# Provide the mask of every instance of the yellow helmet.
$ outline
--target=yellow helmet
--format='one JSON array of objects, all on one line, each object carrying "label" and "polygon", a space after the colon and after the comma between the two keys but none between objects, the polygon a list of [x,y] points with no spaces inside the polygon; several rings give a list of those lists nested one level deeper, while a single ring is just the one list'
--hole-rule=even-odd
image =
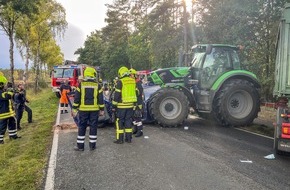
[{"label": "yellow helmet", "polygon": [[136,75],[137,75],[137,71],[134,69],[132,68],[129,70],[131,74]]},{"label": "yellow helmet", "polygon": [[129,75],[129,71],[128,68],[123,66],[124,67],[122,67],[118,70],[118,74],[119,78],[121,78],[127,75]]},{"label": "yellow helmet", "polygon": [[96,78],[96,70],[94,68],[90,67],[86,67],[86,69],[84,71],[84,77]]},{"label": "yellow helmet", "polygon": [[4,86],[7,82],[7,80],[5,76],[1,75],[0,76],[0,83],[3,83]]}]

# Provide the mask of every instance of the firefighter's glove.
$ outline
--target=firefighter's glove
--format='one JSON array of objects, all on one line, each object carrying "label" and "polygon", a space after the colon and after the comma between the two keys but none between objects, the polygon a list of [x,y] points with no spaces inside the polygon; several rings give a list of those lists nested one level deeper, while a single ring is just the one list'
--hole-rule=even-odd
[{"label": "firefighter's glove", "polygon": [[137,105],[138,109],[142,110],[143,106],[142,108],[142,105],[138,105],[138,107]]},{"label": "firefighter's glove", "polygon": [[116,104],[112,104],[112,111],[115,112],[117,108],[117,105]]},{"label": "firefighter's glove", "polygon": [[78,110],[76,109],[72,109],[72,113],[71,111],[72,117],[76,117],[76,116],[78,112]]},{"label": "firefighter's glove", "polygon": [[103,116],[104,114],[104,110],[100,110],[99,112],[99,116]]},{"label": "firefighter's glove", "polygon": [[142,118],[142,110],[137,107],[136,111],[135,109],[134,111],[134,115],[132,115],[136,118]]}]

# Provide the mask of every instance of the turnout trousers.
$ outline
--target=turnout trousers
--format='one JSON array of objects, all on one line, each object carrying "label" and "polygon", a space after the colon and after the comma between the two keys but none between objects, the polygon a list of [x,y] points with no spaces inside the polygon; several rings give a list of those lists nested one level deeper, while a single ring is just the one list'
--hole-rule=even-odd
[{"label": "turnout trousers", "polygon": [[17,136],[16,122],[14,121],[16,120],[15,117],[8,117],[10,118],[0,119],[0,141],[3,141],[5,133],[7,129],[8,126],[9,137],[13,138]]},{"label": "turnout trousers", "polygon": [[89,133],[89,145],[91,149],[95,149],[96,148],[97,134],[97,127],[98,123],[99,111],[79,111],[79,121],[78,130],[77,145],[79,149],[84,149],[84,147],[86,131],[87,126],[89,125],[90,128]]},{"label": "turnout trousers", "polygon": [[132,136],[132,124],[133,108],[117,108],[117,112],[116,129],[116,139],[120,141],[123,141],[124,137],[124,132],[125,134],[125,141],[127,142],[131,142]]}]

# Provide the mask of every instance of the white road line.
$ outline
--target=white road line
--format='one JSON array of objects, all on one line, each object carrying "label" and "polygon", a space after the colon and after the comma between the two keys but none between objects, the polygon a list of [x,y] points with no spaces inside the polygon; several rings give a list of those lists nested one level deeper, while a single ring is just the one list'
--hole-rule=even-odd
[{"label": "white road line", "polygon": [[248,133],[252,134],[266,138],[274,140],[274,138],[267,136],[252,132],[239,128],[234,128],[234,129]]},{"label": "white road line", "polygon": [[54,188],[54,184],[55,172],[56,164],[57,152],[58,146],[59,130],[58,125],[59,127],[60,115],[60,108],[58,108],[57,118],[56,121],[54,133],[52,146],[51,153],[49,161],[48,169],[46,179],[45,186],[45,190],[53,190]]}]

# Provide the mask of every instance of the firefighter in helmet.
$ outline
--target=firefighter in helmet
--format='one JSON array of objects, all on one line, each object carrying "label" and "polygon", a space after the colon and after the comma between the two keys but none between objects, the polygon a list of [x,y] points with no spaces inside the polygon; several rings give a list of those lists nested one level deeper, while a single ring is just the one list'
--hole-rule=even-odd
[{"label": "firefighter in helmet", "polygon": [[96,73],[95,69],[91,67],[87,67],[84,72],[84,78],[83,80],[76,89],[75,93],[75,97],[73,105],[73,112],[74,116],[78,110],[79,118],[78,134],[77,141],[77,146],[73,149],[77,151],[84,151],[84,146],[86,130],[88,124],[90,128],[89,135],[89,146],[90,150],[95,150],[96,146],[97,136],[97,131],[98,119],[99,115],[104,115],[104,109],[103,94],[101,85],[96,81]]},{"label": "firefighter in helmet", "polygon": [[17,135],[17,128],[16,124],[15,113],[13,109],[12,104],[13,92],[9,92],[5,90],[5,85],[7,84],[7,80],[3,73],[0,73],[0,144],[4,144],[4,136],[8,126],[9,138],[12,139],[16,139],[21,138],[21,137]]},{"label": "firefighter in helmet", "polygon": [[136,81],[137,93],[138,91],[137,98],[137,104],[135,107],[134,105],[133,123],[133,134],[135,134],[135,137],[141,137],[143,134],[142,114],[143,93],[143,89],[141,80],[140,79],[137,74],[137,71],[134,69],[132,68],[128,71],[130,71],[130,76]]},{"label": "firefighter in helmet", "polygon": [[119,79],[116,85],[115,92],[112,103],[114,107],[117,107],[116,131],[116,141],[113,142],[121,145],[124,141],[124,132],[125,134],[125,141],[129,143],[131,143],[132,137],[132,124],[133,108],[135,104],[137,101],[136,84],[135,80],[130,77],[130,75],[129,71],[127,67],[121,67],[118,71],[118,75]]}]

